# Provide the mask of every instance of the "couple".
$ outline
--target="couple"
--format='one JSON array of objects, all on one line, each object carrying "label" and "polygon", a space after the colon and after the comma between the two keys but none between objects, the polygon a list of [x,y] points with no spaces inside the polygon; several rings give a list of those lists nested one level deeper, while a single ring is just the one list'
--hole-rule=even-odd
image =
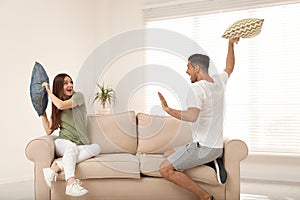
[{"label": "couple", "polygon": [[[163,155],[167,158],[162,164],[160,170],[162,177],[194,193],[199,199],[204,200],[215,199],[182,171],[214,161],[219,180],[223,184],[226,180],[226,173],[220,158],[223,152],[223,136],[222,132],[223,124],[223,97],[225,89],[225,85],[234,68],[235,61],[234,52],[234,43],[239,41],[239,38],[229,39],[225,71],[215,76],[210,76],[208,72],[209,62],[209,57],[201,54],[194,54],[188,59],[187,70],[186,72],[190,77],[192,84],[189,90],[187,99],[188,109],[183,111],[170,108],[162,94],[158,93],[163,109],[172,116],[178,119],[191,122],[193,141],[186,145],[169,150]],[[86,119],[86,110],[83,95],[79,92],[74,92],[72,79],[66,74],[58,74],[53,81],[53,94],[51,91],[47,82],[43,84],[52,102],[52,114],[50,122],[45,112],[42,116],[42,120],[45,131],[49,136],[55,130],[60,128],[59,136],[55,141],[56,156],[62,156],[62,160],[54,162],[51,167],[43,169],[45,180],[49,188],[60,170],[65,170],[65,180],[67,181],[66,194],[72,196],[82,196],[89,192],[82,187],[80,181],[75,178],[75,164],[92,157],[100,153],[100,147],[96,144],[90,144],[87,134]],[[79,118],[75,124],[73,117]]]}]

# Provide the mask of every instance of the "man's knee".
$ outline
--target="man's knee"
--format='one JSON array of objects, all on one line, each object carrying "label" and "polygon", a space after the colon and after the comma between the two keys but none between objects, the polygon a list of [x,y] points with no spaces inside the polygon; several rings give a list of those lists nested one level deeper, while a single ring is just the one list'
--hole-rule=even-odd
[{"label": "man's knee", "polygon": [[170,177],[168,175],[168,170],[166,168],[162,168],[162,166],[159,170],[160,173],[162,177],[166,178]]},{"label": "man's knee", "polygon": [[174,173],[175,170],[172,165],[164,166],[162,165],[159,170],[160,173],[162,177],[164,177],[166,179],[170,179],[170,178]]}]

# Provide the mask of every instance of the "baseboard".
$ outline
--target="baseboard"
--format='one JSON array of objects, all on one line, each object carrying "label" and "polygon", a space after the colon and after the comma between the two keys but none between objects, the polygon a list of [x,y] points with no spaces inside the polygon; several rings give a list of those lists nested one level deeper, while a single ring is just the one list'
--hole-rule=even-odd
[{"label": "baseboard", "polygon": [[247,159],[241,162],[241,179],[246,180],[255,180],[271,182],[299,183],[300,179],[300,173],[296,173],[299,171],[300,161],[299,156],[280,155],[262,154],[257,154],[255,155],[249,155]]},{"label": "baseboard", "polygon": [[22,182],[33,182],[33,177],[31,176],[26,176],[22,177],[8,179],[4,179],[0,180],[0,185],[5,184],[15,183]]},{"label": "baseboard", "polygon": [[299,186],[300,184],[300,182],[289,181],[285,181],[271,180],[262,179],[246,178],[241,178],[241,183],[260,183],[269,184],[280,185],[284,185]]}]

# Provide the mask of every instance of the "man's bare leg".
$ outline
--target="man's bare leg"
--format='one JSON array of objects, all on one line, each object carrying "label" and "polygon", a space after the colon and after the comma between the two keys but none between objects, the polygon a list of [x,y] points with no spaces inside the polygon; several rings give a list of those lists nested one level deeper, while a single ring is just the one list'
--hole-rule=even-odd
[{"label": "man's bare leg", "polygon": [[187,175],[185,173],[181,172],[175,170],[171,163],[167,160],[165,160],[162,164],[160,169],[160,173],[162,176],[162,177],[171,182],[175,183],[175,184],[188,190],[198,196],[200,200],[210,200],[210,195],[195,182]]}]

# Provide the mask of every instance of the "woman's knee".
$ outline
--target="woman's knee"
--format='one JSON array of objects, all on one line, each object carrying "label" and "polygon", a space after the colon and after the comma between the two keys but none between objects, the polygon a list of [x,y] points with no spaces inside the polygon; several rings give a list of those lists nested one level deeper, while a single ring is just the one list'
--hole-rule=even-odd
[{"label": "woman's knee", "polygon": [[68,140],[58,138],[58,139],[55,140],[55,151],[57,156],[63,156],[66,152],[70,152],[70,148],[71,149],[76,147],[76,144]]},{"label": "woman's knee", "polygon": [[100,154],[101,150],[100,146],[97,144],[91,144],[92,154],[95,156],[99,154]]},{"label": "woman's knee", "polygon": [[76,144],[75,146],[71,146],[67,147],[64,154],[67,155],[78,155],[78,152],[79,154]]}]

